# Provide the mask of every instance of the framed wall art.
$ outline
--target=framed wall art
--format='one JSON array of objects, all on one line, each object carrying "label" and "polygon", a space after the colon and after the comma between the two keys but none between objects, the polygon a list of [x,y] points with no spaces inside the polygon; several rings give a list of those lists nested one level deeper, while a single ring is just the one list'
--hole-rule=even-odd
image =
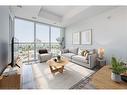
[{"label": "framed wall art", "polygon": [[74,32],[72,35],[72,43],[75,44],[80,44],[80,32]]},{"label": "framed wall art", "polygon": [[86,30],[82,32],[81,33],[81,44],[85,44],[90,45],[92,44],[92,29],[87,29],[89,30]]}]

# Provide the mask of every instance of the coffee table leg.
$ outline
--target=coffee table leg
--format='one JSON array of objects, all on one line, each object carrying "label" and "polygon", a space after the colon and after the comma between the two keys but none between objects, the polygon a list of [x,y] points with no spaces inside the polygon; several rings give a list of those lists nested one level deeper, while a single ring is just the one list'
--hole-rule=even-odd
[{"label": "coffee table leg", "polygon": [[49,66],[52,73],[58,72],[63,73],[64,66],[62,66],[62,67],[57,69],[57,67],[54,71],[52,67],[53,66]]},{"label": "coffee table leg", "polygon": [[64,66],[63,65],[60,69],[59,67],[59,72],[62,73],[63,73]]},{"label": "coffee table leg", "polygon": [[53,68],[52,70],[52,66],[49,66],[52,73],[54,73]]}]

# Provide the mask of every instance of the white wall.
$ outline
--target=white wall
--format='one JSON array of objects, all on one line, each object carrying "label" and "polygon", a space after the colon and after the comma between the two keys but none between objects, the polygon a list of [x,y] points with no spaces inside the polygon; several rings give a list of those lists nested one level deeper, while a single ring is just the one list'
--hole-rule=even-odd
[{"label": "white wall", "polygon": [[0,36],[1,40],[9,41],[8,37],[9,39],[9,11],[8,7],[2,6],[0,6]]},{"label": "white wall", "polygon": [[[9,46],[9,7],[5,6],[0,6],[0,42],[2,42],[6,43],[8,47],[6,48],[8,48],[8,52],[7,53],[9,54],[8,58],[8,62],[10,62],[10,51],[11,53]],[[0,50],[0,52],[1,52],[1,51]]]},{"label": "white wall", "polygon": [[[115,56],[119,58],[126,59],[127,61],[127,7],[118,7],[116,8],[98,15],[86,20],[82,20],[77,23],[74,24],[66,28],[65,36],[65,40],[66,48],[71,47],[76,47],[91,48],[95,48],[97,49],[101,47],[105,49],[105,55],[108,62],[109,64],[111,56]],[[82,31],[87,29],[92,29],[92,45],[72,45],[72,32],[77,32]]]}]

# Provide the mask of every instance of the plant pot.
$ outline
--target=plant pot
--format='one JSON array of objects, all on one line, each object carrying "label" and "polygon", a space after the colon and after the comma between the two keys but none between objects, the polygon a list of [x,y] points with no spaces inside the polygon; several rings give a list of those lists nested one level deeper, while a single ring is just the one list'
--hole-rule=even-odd
[{"label": "plant pot", "polygon": [[112,80],[116,82],[121,82],[121,76],[118,74],[116,74],[112,72],[111,77]]},{"label": "plant pot", "polygon": [[127,82],[127,76],[123,75],[121,75],[121,80],[125,82]]}]

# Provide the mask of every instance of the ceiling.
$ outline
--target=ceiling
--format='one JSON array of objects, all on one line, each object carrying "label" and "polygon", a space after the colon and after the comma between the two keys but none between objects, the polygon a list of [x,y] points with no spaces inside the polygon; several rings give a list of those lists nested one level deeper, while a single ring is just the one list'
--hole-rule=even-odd
[{"label": "ceiling", "polygon": [[101,13],[105,11],[111,10],[112,9],[116,7],[114,6],[11,6],[10,8],[13,13],[16,17],[28,19],[41,22],[49,24],[52,24],[57,26],[66,27],[81,20],[82,19],[87,19],[91,17]]}]

